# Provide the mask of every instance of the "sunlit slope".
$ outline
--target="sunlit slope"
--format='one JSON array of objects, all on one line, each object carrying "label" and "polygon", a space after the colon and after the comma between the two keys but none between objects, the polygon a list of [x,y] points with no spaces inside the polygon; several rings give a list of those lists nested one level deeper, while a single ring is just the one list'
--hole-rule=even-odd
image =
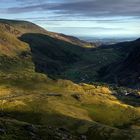
[{"label": "sunlit slope", "polygon": [[[137,96],[133,98],[125,95],[126,89],[119,89],[109,88],[106,86],[89,85],[83,84],[77,85],[69,81],[60,80],[58,81],[47,81],[45,77],[33,77],[34,79],[32,81],[26,77],[26,81],[21,79],[16,80],[9,81],[5,81],[5,83],[1,85],[1,99],[0,104],[3,117],[9,117],[17,120],[39,125],[51,126],[59,128],[60,127],[65,128],[74,133],[76,132],[82,134],[87,132],[88,136],[92,135],[103,139],[102,132],[109,137],[113,130],[116,136],[112,135],[112,138],[117,137],[121,137],[127,140],[128,137],[137,137],[132,133],[129,132],[134,131],[136,134],[139,129],[139,120],[140,116],[139,103],[139,99],[136,97],[140,94],[136,91],[130,91]],[[126,136],[126,131],[130,134]],[[95,130],[91,131],[93,127]]]}]

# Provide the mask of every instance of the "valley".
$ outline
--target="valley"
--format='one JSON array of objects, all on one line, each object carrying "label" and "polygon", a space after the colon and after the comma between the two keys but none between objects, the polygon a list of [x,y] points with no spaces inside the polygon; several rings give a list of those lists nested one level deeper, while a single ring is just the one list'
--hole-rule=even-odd
[{"label": "valley", "polygon": [[[0,139],[3,140],[82,140],[140,140],[140,103],[139,76],[139,49],[140,41],[138,40],[126,42],[105,46],[96,47],[96,45],[80,40],[77,38],[47,31],[32,22],[7,20],[1,19],[0,22]],[[134,69],[131,68],[132,65]]]}]

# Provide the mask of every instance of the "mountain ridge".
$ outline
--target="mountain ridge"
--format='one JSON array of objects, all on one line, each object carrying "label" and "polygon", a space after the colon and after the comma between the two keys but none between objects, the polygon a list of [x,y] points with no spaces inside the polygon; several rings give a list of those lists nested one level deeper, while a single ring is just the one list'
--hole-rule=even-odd
[{"label": "mountain ridge", "polygon": [[75,37],[66,35],[59,33],[50,32],[37,25],[33,23],[28,21],[16,20],[10,20],[0,19],[0,23],[4,23],[8,25],[10,25],[14,27],[14,26],[18,27],[19,25],[19,29],[23,31],[23,33],[28,33],[26,32],[35,33],[42,33],[50,36],[51,37],[58,39],[60,39],[64,41],[66,41],[75,45],[79,45],[79,46],[92,48],[96,47],[93,43],[89,43],[85,41],[79,39]]}]

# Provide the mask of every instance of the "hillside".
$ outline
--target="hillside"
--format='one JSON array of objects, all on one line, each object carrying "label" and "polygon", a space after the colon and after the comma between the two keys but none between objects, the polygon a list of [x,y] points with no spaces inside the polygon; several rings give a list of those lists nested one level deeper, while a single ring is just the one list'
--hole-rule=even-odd
[{"label": "hillside", "polygon": [[[139,88],[139,75],[140,75],[139,71],[140,67],[139,65],[140,59],[139,60],[140,52],[139,54],[140,46],[140,39],[138,39],[136,40],[131,42],[123,43],[123,45],[121,44],[116,44],[119,46],[123,46],[126,51],[128,51],[126,56],[121,60],[111,64],[110,66],[107,66],[103,68],[104,70],[100,69],[101,77],[105,80],[103,81],[107,81],[111,83],[115,83],[122,86],[128,86],[134,88]],[[114,67],[116,64],[116,68],[114,70]]]},{"label": "hillside", "polygon": [[84,41],[72,36],[68,36],[63,34],[58,33],[50,32],[35,24],[27,21],[20,21],[10,20],[0,19],[0,23],[4,25],[6,29],[10,30],[11,29],[15,27],[17,31],[16,35],[19,35],[27,33],[39,33],[43,34],[48,35],[51,37],[56,38],[56,39],[65,41],[70,43],[74,45],[81,46],[85,48],[92,48],[97,47],[92,43],[91,43]]},{"label": "hillside", "polygon": [[[1,36],[2,36],[1,41],[1,53],[6,56],[9,55],[11,56],[20,55],[20,57],[23,57],[27,55],[31,52],[32,52],[33,56],[33,60],[35,64],[35,67],[37,71],[47,73],[51,75],[52,74],[58,74],[66,69],[66,67],[80,59],[81,59],[80,53],[83,53],[86,47],[90,48],[94,47],[93,44],[80,40],[77,38],[60,34],[56,33],[49,32],[38,26],[32,23],[24,21],[3,20],[0,20]],[[48,68],[46,70],[46,66],[47,64]],[[28,43],[28,45],[24,43],[24,42]],[[5,45],[7,46],[5,49]]]},{"label": "hillside", "polygon": [[[98,48],[87,48],[74,41],[77,38],[69,37],[64,35],[49,32],[36,25],[29,22],[23,21],[0,20],[0,139],[5,140],[60,140],[64,139],[69,140],[93,140],[93,138],[97,140],[125,140],[132,139],[139,140],[140,122],[140,98],[139,90],[135,90],[127,88],[98,83],[93,83],[94,79],[98,80],[98,70],[104,66],[112,63],[117,62],[126,57],[127,53],[121,48],[117,49],[112,47]],[[127,97],[127,93],[131,93]],[[90,84],[83,83],[85,82],[90,83]]]}]

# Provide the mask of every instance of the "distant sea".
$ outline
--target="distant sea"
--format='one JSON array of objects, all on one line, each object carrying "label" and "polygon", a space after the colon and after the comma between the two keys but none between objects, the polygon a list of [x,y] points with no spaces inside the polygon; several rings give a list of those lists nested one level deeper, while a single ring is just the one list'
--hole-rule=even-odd
[{"label": "distant sea", "polygon": [[[71,27],[47,27],[48,32],[49,31],[56,32],[68,35],[77,37],[81,39],[82,40],[84,40],[90,42],[96,42],[94,43],[98,42],[96,43],[107,44],[117,43],[119,42],[130,41],[138,39],[140,36],[136,37],[136,35],[131,35],[131,38],[129,35],[129,37],[127,36],[126,38],[125,34],[123,37],[122,35],[118,36],[98,36],[84,35],[83,32],[86,30],[87,33],[87,29],[85,28],[81,28],[81,27],[79,28],[75,27],[77,28]],[[81,31],[82,33],[82,35],[80,35],[80,33]]]},{"label": "distant sea", "polygon": [[108,38],[110,37],[106,38],[101,38],[89,36],[78,36],[79,39],[84,40],[89,42],[93,42],[105,44],[112,44],[120,42],[131,41],[138,39],[137,37],[130,37],[122,38],[124,37],[120,38],[112,37]]}]

